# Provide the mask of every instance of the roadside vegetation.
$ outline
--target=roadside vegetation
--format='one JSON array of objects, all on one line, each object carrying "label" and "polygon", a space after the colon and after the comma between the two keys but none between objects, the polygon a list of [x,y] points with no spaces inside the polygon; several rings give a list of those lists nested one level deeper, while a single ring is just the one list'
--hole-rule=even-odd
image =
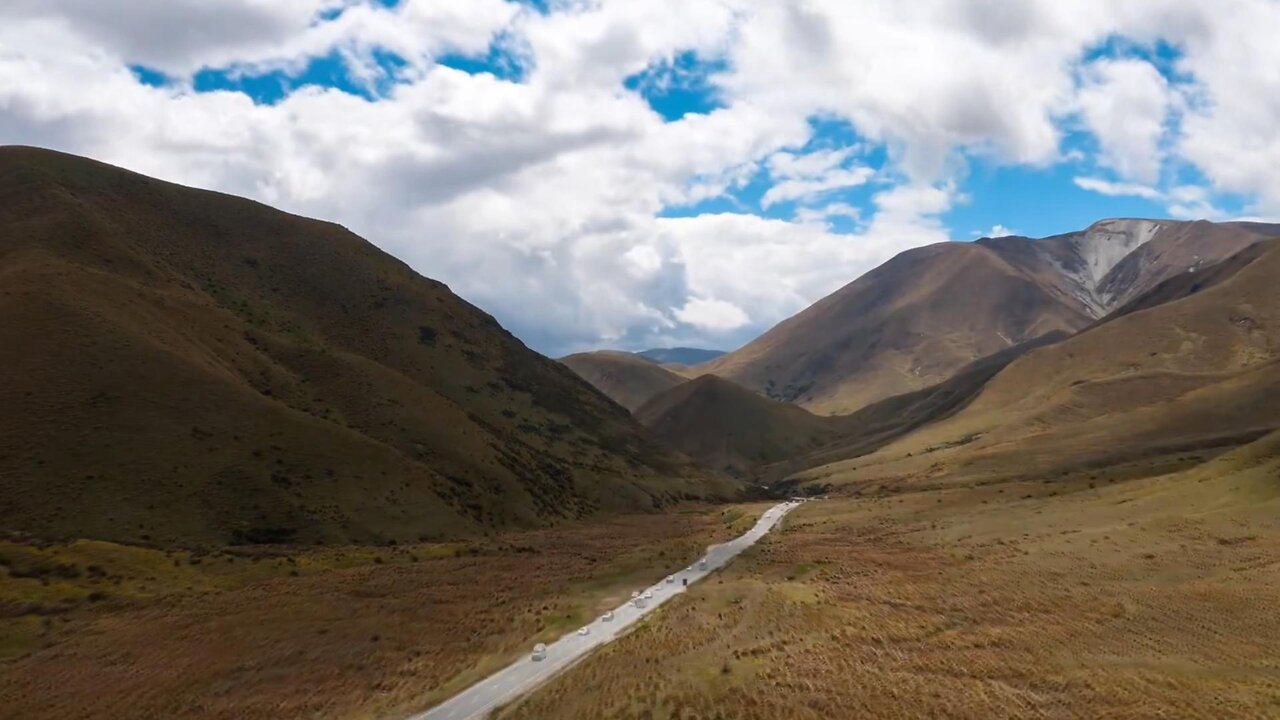
[{"label": "roadside vegetation", "polygon": [[626,599],[630,591],[694,560],[708,544],[740,534],[768,504],[744,506],[688,506],[670,513],[624,516],[563,525],[552,529],[506,533],[464,543],[350,547],[242,546],[177,552],[88,540],[51,544],[13,536],[0,543],[0,715],[27,718],[165,718],[392,717],[423,709],[504,665],[536,641],[552,639]]},{"label": "roadside vegetation", "polygon": [[1133,480],[1127,467],[1114,477],[1105,470],[1042,481],[894,491],[821,501],[804,506],[729,568],[665,606],[631,633],[500,715],[504,720],[591,717],[662,719],[767,718],[1201,718],[1280,717],[1280,678],[1275,664],[1280,636],[1280,469],[1273,437],[1190,469]]}]

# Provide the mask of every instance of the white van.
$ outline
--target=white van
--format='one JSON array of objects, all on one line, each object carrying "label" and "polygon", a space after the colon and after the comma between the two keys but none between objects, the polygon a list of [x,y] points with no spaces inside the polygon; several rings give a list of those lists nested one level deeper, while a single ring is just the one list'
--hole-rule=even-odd
[{"label": "white van", "polygon": [[533,651],[531,656],[533,661],[540,661],[545,660],[547,653],[547,649],[545,643],[539,643],[534,646]]}]

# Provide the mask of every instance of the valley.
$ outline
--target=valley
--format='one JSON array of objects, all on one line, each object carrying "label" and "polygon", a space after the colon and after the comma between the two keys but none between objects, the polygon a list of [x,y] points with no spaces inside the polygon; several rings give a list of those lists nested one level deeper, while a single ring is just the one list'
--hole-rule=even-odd
[{"label": "valley", "polygon": [[[0,366],[17,379],[0,387],[0,706],[20,718],[397,718],[489,712],[500,718],[930,717],[1271,717],[1280,706],[1273,652],[1280,633],[1268,610],[1280,601],[1280,243],[1280,225],[1119,219],[1041,240],[1007,236],[907,250],[737,350],[592,351],[551,360],[527,348],[487,314],[338,226],[285,214],[250,201],[169,184],[81,158],[29,148],[0,148]],[[696,583],[631,616],[626,598],[730,539],[710,555],[735,563],[685,571]],[[552,643],[555,663],[527,659],[534,643]],[[623,622],[603,630],[592,619],[622,609]],[[795,506],[777,503],[797,494],[822,500]]]},{"label": "valley", "polygon": [[1280,0],[1177,1],[781,0],[12,0],[0,3],[0,720],[1280,720],[1280,42]]}]

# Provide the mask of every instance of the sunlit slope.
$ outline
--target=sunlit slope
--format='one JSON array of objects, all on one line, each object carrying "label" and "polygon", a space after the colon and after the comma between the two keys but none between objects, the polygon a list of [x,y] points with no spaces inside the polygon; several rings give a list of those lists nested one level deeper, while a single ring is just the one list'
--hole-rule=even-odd
[{"label": "sunlit slope", "polygon": [[1179,292],[1168,283],[1149,291],[1169,301],[1134,299],[1132,311],[1125,310],[1063,342],[1027,353],[991,379],[972,403],[954,417],[926,427],[867,458],[838,463],[804,475],[846,482],[882,477],[990,480],[1002,477],[1045,475],[1085,467],[1151,462],[1160,458],[1213,454],[1250,441],[1280,426],[1280,312],[1280,246],[1267,242],[1218,265],[1188,274]]}]

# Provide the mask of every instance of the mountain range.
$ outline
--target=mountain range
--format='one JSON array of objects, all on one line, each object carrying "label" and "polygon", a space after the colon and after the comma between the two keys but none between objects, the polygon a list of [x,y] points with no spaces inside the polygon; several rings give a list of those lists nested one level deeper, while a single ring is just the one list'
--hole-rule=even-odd
[{"label": "mountain range", "polygon": [[1280,225],[1107,219],[1078,232],[1040,239],[1005,237],[928,246],[904,252],[731,353],[682,348],[631,353],[596,351],[552,361],[528,349],[486,314],[338,225],[293,216],[247,200],[166,183],[85,159],[38,149],[0,147],[0,507],[10,531],[41,538],[81,537],[166,546],[241,543],[380,543],[460,537],[606,512],[653,510],[684,500],[738,497],[748,482],[862,493],[892,483],[981,483],[1121,468],[1140,474],[1207,460],[1280,429],[1280,283]]},{"label": "mountain range", "polygon": [[[660,441],[716,469],[745,478],[823,483],[900,478],[995,478],[1014,473],[1043,474],[1227,449],[1280,427],[1280,408],[1274,408],[1277,350],[1271,315],[1280,311],[1277,289],[1280,226],[1252,223],[1215,223],[1124,219],[1101,221],[1083,231],[1037,240],[1009,237],[936,245],[905,252],[738,350],[685,372],[702,376],[655,393],[634,412]],[[628,383],[620,373],[611,379],[614,387]]]},{"label": "mountain range", "polygon": [[848,413],[881,399],[940,383],[969,362],[1052,332],[1077,332],[1171,277],[1222,260],[1271,232],[1264,226],[1234,223],[1222,224],[1122,219],[1101,221],[1082,231],[1038,240],[1021,237],[984,238],[972,243],[942,243],[904,252],[739,349],[695,368],[696,372],[716,374],[772,398],[795,403],[822,414]]}]

